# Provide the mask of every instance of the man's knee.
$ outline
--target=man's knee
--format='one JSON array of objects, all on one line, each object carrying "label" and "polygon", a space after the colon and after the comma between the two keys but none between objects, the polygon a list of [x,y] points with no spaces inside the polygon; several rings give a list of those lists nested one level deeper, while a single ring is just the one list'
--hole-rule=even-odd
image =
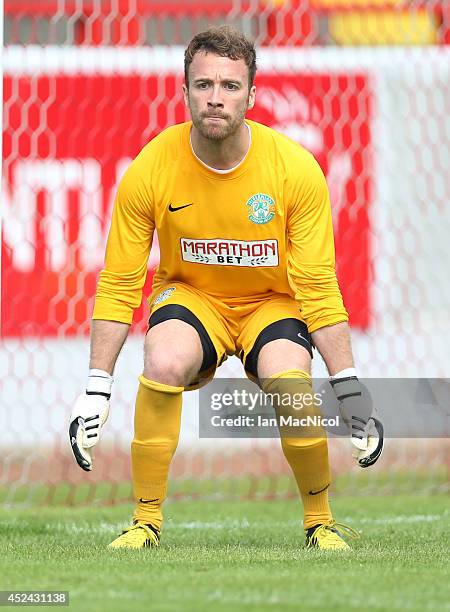
[{"label": "man's knee", "polygon": [[151,380],[173,386],[187,386],[196,376],[201,366],[203,355],[202,347],[196,331],[192,327],[181,321],[165,321],[150,329],[146,337],[144,348],[144,376]]},{"label": "man's knee", "polygon": [[163,384],[174,386],[187,386],[198,372],[199,367],[198,363],[199,359],[184,352],[168,347],[161,348],[161,350],[150,349],[144,359],[144,377]]}]

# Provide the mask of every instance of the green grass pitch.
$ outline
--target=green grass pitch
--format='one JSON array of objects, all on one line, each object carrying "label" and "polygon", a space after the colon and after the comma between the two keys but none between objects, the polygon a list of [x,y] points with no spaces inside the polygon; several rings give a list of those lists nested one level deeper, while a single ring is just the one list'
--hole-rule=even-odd
[{"label": "green grass pitch", "polygon": [[105,547],[129,521],[131,506],[105,507],[0,509],[0,590],[69,590],[70,610],[92,612],[137,611],[201,611],[368,610],[405,611],[450,610],[449,549],[450,515],[447,495],[366,497],[356,497],[340,497],[333,502],[335,517],[362,532],[351,552],[337,553],[305,549],[298,501],[225,502],[221,501],[178,501],[166,504],[166,520],[161,549],[136,551],[110,550]]}]

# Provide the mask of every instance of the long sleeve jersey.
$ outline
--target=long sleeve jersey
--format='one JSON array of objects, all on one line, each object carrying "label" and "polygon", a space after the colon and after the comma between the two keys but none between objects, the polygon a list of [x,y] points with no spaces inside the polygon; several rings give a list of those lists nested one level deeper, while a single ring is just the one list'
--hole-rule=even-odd
[{"label": "long sleeve jersey", "polygon": [[263,300],[275,293],[287,294],[295,298],[299,306],[299,315],[306,323],[310,332],[348,319],[336,278],[334,244],[330,202],[325,178],[315,158],[302,147],[285,136],[261,124],[246,120],[252,136],[249,151],[241,163],[229,172],[218,172],[202,163],[194,154],[190,141],[191,122],[175,125],[165,130],[146,145],[129,167],[120,183],[115,202],[103,269],[98,284],[93,318],[131,323],[133,310],[140,305],[154,230],[158,235],[161,261],[154,275],[153,291],[177,280],[233,305]]}]

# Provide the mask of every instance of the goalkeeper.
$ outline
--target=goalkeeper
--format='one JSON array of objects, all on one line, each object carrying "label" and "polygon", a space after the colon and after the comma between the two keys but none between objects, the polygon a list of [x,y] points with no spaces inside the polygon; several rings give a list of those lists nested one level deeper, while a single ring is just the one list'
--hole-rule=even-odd
[{"label": "goalkeeper", "polygon": [[[185,51],[184,99],[193,120],[167,129],[146,145],[127,170],[117,192],[104,265],[98,283],[91,333],[90,371],[85,394],[78,398],[71,414],[70,440],[77,463],[86,471],[93,468],[92,450],[107,419],[116,360],[128,333],[134,310],[140,305],[153,233],[157,230],[160,248],[160,264],[154,278],[150,304],[149,328],[145,338],[143,373],[140,377],[135,410],[135,431],[131,449],[133,486],[136,505],[132,524],[109,546],[137,548],[159,545],[169,467],[178,442],[183,392],[212,377],[217,366],[234,353],[241,359],[247,374],[267,391],[282,391],[294,381],[298,389],[309,390],[313,342],[327,365],[344,420],[352,427],[353,456],[363,468],[375,462],[382,450],[382,428],[378,421],[359,408],[361,391],[354,368],[346,313],[336,278],[333,236],[329,197],[325,179],[313,156],[289,138],[244,117],[255,101],[255,46],[238,32],[224,25],[195,35]],[[343,528],[333,519],[328,500],[330,477],[327,441],[324,432],[318,428],[307,436],[282,437],[283,451],[293,471],[303,504],[307,545],[327,549],[348,549]]]}]

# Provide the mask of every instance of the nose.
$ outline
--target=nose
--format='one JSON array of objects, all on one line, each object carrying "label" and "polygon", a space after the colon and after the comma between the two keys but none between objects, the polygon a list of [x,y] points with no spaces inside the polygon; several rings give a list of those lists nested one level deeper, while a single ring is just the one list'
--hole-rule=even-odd
[{"label": "nose", "polygon": [[210,97],[207,103],[209,108],[223,108],[224,104],[221,98],[221,89],[220,84],[217,84],[212,88]]}]

